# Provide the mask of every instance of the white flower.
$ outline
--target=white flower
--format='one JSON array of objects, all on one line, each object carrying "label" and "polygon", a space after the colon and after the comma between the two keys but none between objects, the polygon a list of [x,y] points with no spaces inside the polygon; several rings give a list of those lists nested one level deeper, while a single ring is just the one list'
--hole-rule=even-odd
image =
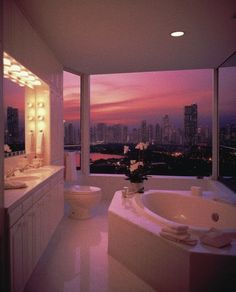
[{"label": "white flower", "polygon": [[129,151],[129,146],[126,146],[125,144],[124,149],[124,154],[127,154]]},{"label": "white flower", "polygon": [[[139,166],[143,166],[143,162],[138,162],[140,161],[136,162],[135,160],[131,160],[130,171],[132,172],[136,170],[136,168],[137,170]],[[131,162],[134,161],[133,163]]]},{"label": "white flower", "polygon": [[137,144],[135,148],[135,149],[142,150],[147,149],[148,143],[145,143],[141,142]]},{"label": "white flower", "polygon": [[4,144],[4,152],[8,152],[8,153],[12,151],[9,146],[8,144]]}]

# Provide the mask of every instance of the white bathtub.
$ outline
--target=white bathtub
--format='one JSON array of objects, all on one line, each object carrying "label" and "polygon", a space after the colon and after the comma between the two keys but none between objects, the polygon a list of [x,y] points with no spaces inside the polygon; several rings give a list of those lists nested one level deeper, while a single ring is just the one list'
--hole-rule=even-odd
[{"label": "white bathtub", "polygon": [[236,234],[236,206],[212,200],[205,197],[200,197],[191,195],[190,191],[180,191],[162,190],[158,191],[154,190],[150,190],[141,195],[137,194],[134,201],[137,203],[137,207],[151,220],[160,224],[170,224],[174,222],[186,225],[194,231],[203,231],[208,230],[213,227],[223,230],[226,232],[231,232]]},{"label": "white bathtub", "polygon": [[[164,239],[159,235],[163,225],[175,222],[189,226],[193,232],[204,231],[212,227],[219,228],[226,232],[231,232],[235,235],[236,225],[236,207],[223,203],[200,197],[195,197],[190,194],[190,191],[151,190],[141,194],[137,194],[131,198],[123,199],[121,190],[116,192],[109,208],[108,217],[108,223],[109,227],[108,236],[108,253],[149,284],[155,291],[170,292],[197,292],[236,291],[236,241],[234,237],[232,244],[221,249],[207,246],[198,242],[196,246],[189,246]],[[204,192],[204,196],[213,194],[209,192]],[[212,218],[219,219],[215,222]]]}]

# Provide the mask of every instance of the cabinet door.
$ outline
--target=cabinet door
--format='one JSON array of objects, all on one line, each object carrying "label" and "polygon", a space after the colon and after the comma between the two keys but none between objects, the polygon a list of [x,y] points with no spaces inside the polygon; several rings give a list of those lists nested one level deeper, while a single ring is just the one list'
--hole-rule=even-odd
[{"label": "cabinet door", "polygon": [[11,277],[11,291],[14,292],[19,292],[23,291],[24,284],[23,273],[23,234],[22,230],[23,226],[23,221],[21,218],[16,224],[11,227],[10,232],[10,255]]},{"label": "cabinet door", "polygon": [[26,283],[27,282],[33,269],[33,212],[31,208],[23,217],[23,265],[24,283]]},{"label": "cabinet door", "polygon": [[49,201],[50,207],[52,211],[50,215],[50,223],[51,221],[50,228],[51,228],[50,230],[51,236],[55,230],[56,226],[58,222],[57,217],[57,209],[58,203],[57,198],[58,188],[57,181],[56,184],[51,188],[50,193],[50,197]]},{"label": "cabinet door", "polygon": [[58,185],[58,204],[57,202],[58,208],[58,213],[57,224],[59,223],[62,218],[64,214],[64,180],[62,179],[60,179]]},{"label": "cabinet door", "polygon": [[35,266],[39,259],[41,255],[42,250],[41,247],[41,238],[42,234],[41,229],[41,217],[42,204],[41,199],[40,201],[36,203],[33,207],[33,222],[32,247],[33,261],[32,259],[33,264],[33,268]]}]

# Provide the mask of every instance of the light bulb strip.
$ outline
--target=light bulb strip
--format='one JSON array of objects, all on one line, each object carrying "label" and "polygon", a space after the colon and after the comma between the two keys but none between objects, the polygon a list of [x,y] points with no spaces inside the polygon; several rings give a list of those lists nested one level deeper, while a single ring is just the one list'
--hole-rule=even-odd
[{"label": "light bulb strip", "polygon": [[13,58],[5,52],[4,53],[3,59],[4,71],[4,78],[7,78],[21,86],[25,86],[25,85],[31,88],[32,90],[35,86],[39,86],[42,84],[38,77],[30,71],[28,70]]}]

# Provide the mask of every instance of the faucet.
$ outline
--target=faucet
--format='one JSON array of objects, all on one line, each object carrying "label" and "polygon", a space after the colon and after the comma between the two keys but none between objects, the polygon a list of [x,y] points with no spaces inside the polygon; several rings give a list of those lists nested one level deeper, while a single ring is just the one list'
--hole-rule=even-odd
[{"label": "faucet", "polygon": [[16,170],[15,168],[10,168],[10,169],[6,171],[5,177],[8,178],[12,176],[14,176],[14,174]]}]

